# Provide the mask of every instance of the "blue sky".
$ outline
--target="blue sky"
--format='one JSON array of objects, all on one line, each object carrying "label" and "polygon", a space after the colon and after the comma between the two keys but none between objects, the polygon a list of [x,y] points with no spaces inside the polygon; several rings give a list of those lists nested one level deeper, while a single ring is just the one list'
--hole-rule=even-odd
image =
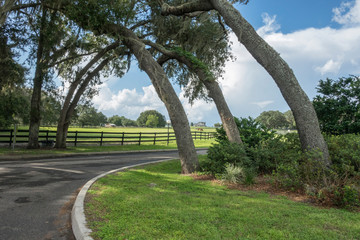
[{"label": "blue sky", "polygon": [[[311,100],[316,94],[316,87],[319,80],[329,78],[336,79],[343,76],[360,75],[360,0],[318,0],[314,1],[306,0],[301,1],[289,0],[250,0],[249,4],[236,6],[244,17],[250,22],[257,31],[288,63],[293,70],[298,80]],[[262,111],[277,110],[284,112],[289,109],[273,80],[252,57],[232,34],[232,49],[237,60],[226,65],[224,79],[218,79],[233,115],[239,117],[257,117]],[[95,106],[107,116],[122,115],[135,120],[143,110],[156,109],[168,118],[165,107],[156,94],[146,74],[138,70],[135,60],[131,69],[127,75],[121,79],[109,77],[100,88],[100,93],[93,101]],[[183,96],[180,87],[174,86],[182,102],[190,122],[205,121],[209,127],[220,121],[214,104],[198,101],[191,106]]]}]

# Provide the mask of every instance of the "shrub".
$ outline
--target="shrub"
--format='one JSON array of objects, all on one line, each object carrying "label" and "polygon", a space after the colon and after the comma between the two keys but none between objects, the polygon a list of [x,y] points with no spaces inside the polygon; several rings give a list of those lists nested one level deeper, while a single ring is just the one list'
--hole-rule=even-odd
[{"label": "shrub", "polygon": [[[260,141],[273,138],[275,136],[275,132],[267,128],[262,124],[258,122],[254,119],[250,117],[248,118],[240,118],[240,119],[235,117],[234,119],[237,126],[238,127],[241,138],[244,144],[250,147],[254,147],[258,145]],[[221,143],[222,142],[228,142],[228,141],[225,130],[221,127],[222,128],[216,129],[217,132],[215,136],[217,142]]]},{"label": "shrub", "polygon": [[234,183],[238,183],[243,181],[245,176],[245,174],[242,168],[233,164],[227,163],[225,165],[225,170],[223,174],[222,175],[222,180]]},{"label": "shrub", "polygon": [[222,180],[223,180],[234,183],[239,183],[241,182],[248,185],[255,183],[256,171],[253,170],[255,169],[249,168],[245,168],[237,166],[236,165],[227,163],[226,165],[225,163],[225,170],[223,174],[222,175]]},{"label": "shrub", "polygon": [[328,142],[329,151],[332,162],[339,170],[339,171],[343,171],[345,166],[350,166],[354,167],[354,171],[360,172],[360,135],[352,134],[346,134],[337,136],[331,135],[326,136],[327,144]]},{"label": "shrub", "polygon": [[248,156],[254,161],[254,165],[256,165],[261,173],[271,173],[276,170],[279,165],[283,165],[290,162],[298,161],[301,157],[301,151],[299,138],[297,134],[290,133],[292,134],[280,135],[276,135],[272,138],[260,141],[260,143],[256,146],[247,148]]},{"label": "shrub", "polygon": [[244,148],[240,145],[235,143],[224,142],[222,143],[213,145],[209,148],[208,152],[207,159],[201,163],[201,167],[203,171],[208,172],[212,174],[222,174],[225,169],[225,164],[228,163],[247,168],[251,165],[251,161],[247,156]]}]

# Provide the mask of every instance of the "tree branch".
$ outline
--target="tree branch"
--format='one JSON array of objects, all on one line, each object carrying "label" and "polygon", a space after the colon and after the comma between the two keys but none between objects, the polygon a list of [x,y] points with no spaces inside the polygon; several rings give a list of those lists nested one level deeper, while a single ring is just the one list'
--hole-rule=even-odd
[{"label": "tree branch", "polygon": [[171,6],[165,3],[161,5],[161,14],[165,16],[172,15],[180,16],[192,13],[201,11],[201,12],[205,11],[209,11],[214,9],[212,5],[209,1],[205,0],[196,0],[177,6]]}]

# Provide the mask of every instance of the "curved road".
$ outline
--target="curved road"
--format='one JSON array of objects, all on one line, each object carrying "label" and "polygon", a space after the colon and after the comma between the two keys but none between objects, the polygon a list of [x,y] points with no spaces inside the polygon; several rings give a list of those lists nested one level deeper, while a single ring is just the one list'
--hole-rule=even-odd
[{"label": "curved road", "polygon": [[69,240],[74,239],[71,229],[70,215],[74,200],[79,190],[87,181],[100,174],[108,171],[114,169],[135,164],[160,160],[178,158],[178,151],[168,151],[166,152],[126,153],[107,155],[80,156],[26,161],[0,161],[0,239],[13,240],[31,240],[60,239]]}]

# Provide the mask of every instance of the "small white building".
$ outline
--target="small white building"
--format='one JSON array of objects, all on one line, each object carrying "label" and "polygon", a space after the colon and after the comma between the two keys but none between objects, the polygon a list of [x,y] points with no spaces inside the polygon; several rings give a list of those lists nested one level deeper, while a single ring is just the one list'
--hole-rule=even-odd
[{"label": "small white building", "polygon": [[206,127],[206,122],[197,122],[199,123],[195,123],[194,126],[197,127]]},{"label": "small white building", "polygon": [[116,127],[116,125],[111,123],[107,123],[106,122],[105,127],[109,128],[112,127]]}]

